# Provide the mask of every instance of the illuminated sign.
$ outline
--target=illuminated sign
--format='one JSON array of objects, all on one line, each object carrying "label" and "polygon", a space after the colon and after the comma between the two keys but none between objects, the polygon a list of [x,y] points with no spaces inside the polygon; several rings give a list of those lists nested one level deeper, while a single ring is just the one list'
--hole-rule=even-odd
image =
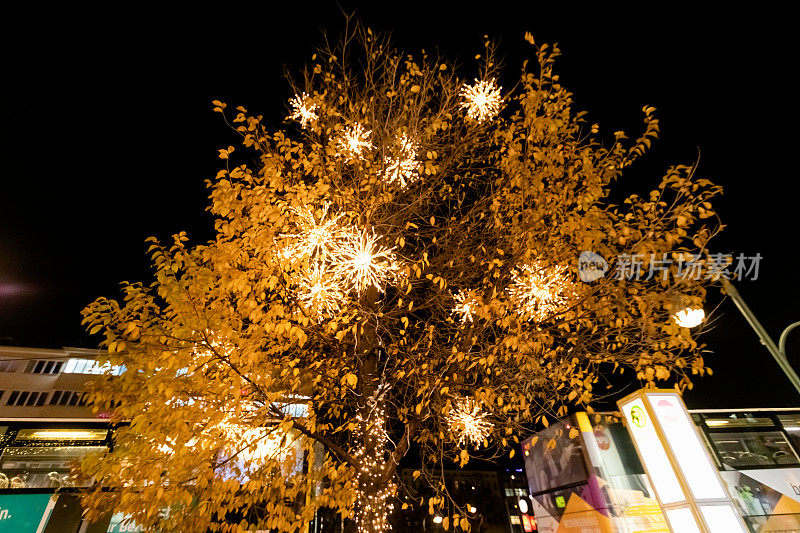
[{"label": "illuminated sign", "polygon": [[43,531],[55,503],[56,495],[46,494],[18,494],[13,495],[0,495],[0,531],[4,532],[25,533],[35,533]]},{"label": "illuminated sign", "polygon": [[626,425],[657,496],[673,531],[684,533],[734,533],[747,531],[730,498],[725,489],[720,475],[699,435],[695,426],[679,395],[674,391],[643,389],[624,398],[618,402],[626,421]]},{"label": "illuminated sign", "polygon": [[557,496],[555,499],[556,506],[560,508],[562,508],[566,507],[565,497],[561,496]]}]

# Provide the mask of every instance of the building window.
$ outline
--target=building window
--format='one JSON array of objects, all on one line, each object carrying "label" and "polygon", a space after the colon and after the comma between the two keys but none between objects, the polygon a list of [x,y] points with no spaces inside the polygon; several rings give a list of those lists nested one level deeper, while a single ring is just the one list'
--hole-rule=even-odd
[{"label": "building window", "polygon": [[50,405],[69,406],[83,406],[87,404],[88,398],[86,393],[79,391],[73,391],[55,390],[50,399]]},{"label": "building window", "polygon": [[752,431],[750,432],[709,432],[709,437],[717,451],[720,459],[723,464],[733,468],[743,468],[763,466],[797,466],[800,461],[783,433],[776,431]]},{"label": "building window", "polygon": [[81,359],[73,358],[68,360],[64,368],[64,373],[87,374],[103,374],[108,372],[112,375],[120,375],[123,371],[125,367],[119,366],[115,366],[113,367],[108,363],[101,365],[94,359]]},{"label": "building window", "polygon": [[13,406],[34,406],[38,407],[44,405],[48,396],[48,392],[16,391],[12,391],[9,396],[6,402],[6,405]]},{"label": "building window", "polygon": [[33,360],[28,362],[28,364],[25,370],[26,373],[54,375],[60,373],[63,363],[62,361],[46,360]]}]

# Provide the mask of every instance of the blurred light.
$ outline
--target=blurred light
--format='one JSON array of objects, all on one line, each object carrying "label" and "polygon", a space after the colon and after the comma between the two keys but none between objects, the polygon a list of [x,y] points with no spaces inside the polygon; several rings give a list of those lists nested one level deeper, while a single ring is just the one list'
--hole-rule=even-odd
[{"label": "blurred light", "polygon": [[442,523],[443,519],[440,515],[435,515],[433,519],[434,524],[438,524]]},{"label": "blurred light", "polygon": [[519,508],[522,513],[528,513],[529,509],[529,507],[526,499],[521,497],[518,501]]},{"label": "blurred light", "polygon": [[470,504],[468,504],[468,511],[471,513],[475,513],[477,512],[477,508]]},{"label": "blurred light", "polygon": [[691,328],[695,327],[702,323],[705,317],[705,311],[701,308],[694,309],[690,308],[686,308],[673,315],[674,320],[682,327]]}]

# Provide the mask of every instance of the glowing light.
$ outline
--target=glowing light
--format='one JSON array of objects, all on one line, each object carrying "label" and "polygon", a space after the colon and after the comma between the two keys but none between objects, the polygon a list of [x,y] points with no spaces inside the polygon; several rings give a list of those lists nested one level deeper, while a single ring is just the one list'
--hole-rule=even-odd
[{"label": "glowing light", "polygon": [[[354,456],[358,462],[356,478],[357,484],[356,492],[359,503],[356,518],[356,523],[359,532],[383,532],[391,529],[388,519],[387,500],[396,492],[396,485],[391,481],[382,487],[381,483],[387,464],[385,458],[386,449],[385,445],[388,440],[386,429],[386,419],[384,410],[374,396],[367,399],[367,418],[359,412],[356,417],[356,427],[353,436],[358,444]],[[372,445],[367,448],[367,442]]]},{"label": "glowing light", "polygon": [[384,179],[391,185],[397,185],[402,189],[406,188],[409,184],[418,178],[419,162],[417,158],[418,145],[405,134],[402,134],[398,139],[394,157],[387,160],[383,175]]},{"label": "glowing light", "polygon": [[382,292],[386,283],[396,278],[398,270],[394,248],[383,247],[378,245],[379,238],[372,230],[352,230],[342,241],[334,254],[335,260],[335,271],[345,282],[349,289],[361,293],[371,286],[375,286],[378,290]]},{"label": "glowing light", "polygon": [[515,301],[519,314],[529,320],[540,322],[564,310],[573,294],[573,285],[569,282],[568,271],[566,267],[558,267],[546,268],[539,261],[523,267],[518,271],[512,273],[512,284],[508,291],[510,298]]},{"label": "glowing light", "polygon": [[494,426],[494,424],[486,419],[487,415],[482,409],[480,405],[472,398],[458,398],[446,418],[449,430],[454,436],[459,446],[463,446],[468,442],[477,447],[489,436]]},{"label": "glowing light", "polygon": [[435,515],[433,519],[433,523],[437,524],[441,524],[443,521],[443,517],[440,515]]},{"label": "glowing light", "polygon": [[372,132],[363,128],[360,124],[355,124],[345,129],[337,144],[340,151],[344,154],[347,161],[350,161],[359,157],[364,150],[368,150],[373,148],[373,144],[369,141]]},{"label": "glowing light", "polygon": [[311,311],[321,320],[326,316],[333,316],[340,308],[340,303],[344,297],[342,290],[341,283],[325,270],[321,264],[315,263],[311,271],[301,282],[297,295],[303,306]]},{"label": "glowing light", "polygon": [[318,222],[314,214],[309,208],[292,208],[291,211],[297,216],[296,223],[300,234],[284,235],[280,236],[296,240],[293,244],[280,252],[283,258],[291,260],[302,260],[314,257],[324,259],[332,253],[335,239],[341,230],[338,224],[340,215],[325,220],[330,206],[326,204],[322,209],[322,214]]},{"label": "glowing light", "polygon": [[312,102],[308,94],[304,93],[301,95],[295,95],[290,101],[293,111],[290,116],[291,118],[300,122],[302,128],[306,128],[308,124],[318,119],[318,116],[315,111],[318,106]]},{"label": "glowing light", "polygon": [[673,315],[673,318],[679,326],[687,328],[692,328],[701,324],[705,317],[704,309],[700,308],[686,308]]},{"label": "glowing light", "polygon": [[466,84],[463,85],[460,93],[465,101],[460,105],[467,110],[467,117],[475,120],[480,123],[490,119],[498,114],[502,103],[501,88],[496,86],[494,78],[487,81],[480,81],[475,78],[475,84],[471,86]]},{"label": "glowing light", "polygon": [[462,323],[472,322],[476,311],[477,301],[472,295],[465,291],[461,291],[453,295],[456,304],[451,311]]}]

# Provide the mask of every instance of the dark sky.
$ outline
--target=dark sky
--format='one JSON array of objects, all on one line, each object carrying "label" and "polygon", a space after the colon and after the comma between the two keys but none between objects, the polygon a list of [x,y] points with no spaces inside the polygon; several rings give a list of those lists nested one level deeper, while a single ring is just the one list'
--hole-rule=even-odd
[{"label": "dark sky", "polygon": [[[335,35],[345,21],[336,4],[293,3],[251,11],[226,7],[204,13],[151,11],[143,7],[120,12],[87,12],[13,13],[2,22],[3,63],[0,67],[0,181],[0,343],[42,347],[94,345],[81,329],[79,310],[98,295],[116,296],[119,280],[148,280],[144,238],[186,230],[199,241],[211,237],[204,181],[218,170],[217,150],[233,139],[209,103],[215,97],[262,114],[276,123],[283,118],[289,91],[282,74],[286,66],[300,67],[321,41],[323,28]],[[723,9],[615,7],[606,2],[589,9],[565,2],[563,8],[549,8],[539,2],[456,4],[342,2],[376,30],[392,31],[399,46],[435,49],[461,59],[468,74],[484,33],[501,42],[510,76],[516,72],[527,46],[521,36],[530,30],[538,41],[559,42],[564,54],[559,66],[564,83],[576,92],[576,101],[606,132],[639,130],[642,105],[657,106],[663,137],[646,161],[620,183],[626,191],[648,192],[669,164],[692,162],[701,150],[700,173],[726,187],[718,209],[727,226],[714,251],[763,255],[759,280],[740,282],[739,289],[773,337],[800,315],[798,311],[796,169],[793,160],[798,140],[795,76],[797,52],[792,16],[762,3],[740,12],[726,4]],[[798,405],[800,400],[733,305],[725,301],[717,311],[713,328],[705,335],[715,376],[699,380],[686,399],[690,407],[744,407]],[[800,332],[788,341],[789,358],[800,366]]]}]

